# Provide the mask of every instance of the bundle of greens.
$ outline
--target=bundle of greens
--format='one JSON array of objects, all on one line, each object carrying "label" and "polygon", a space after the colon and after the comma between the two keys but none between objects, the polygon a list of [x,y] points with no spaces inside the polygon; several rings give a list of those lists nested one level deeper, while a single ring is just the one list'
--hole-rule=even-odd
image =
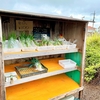
[{"label": "bundle of greens", "polygon": [[60,45],[64,44],[61,42],[63,41],[58,40],[60,39],[55,38],[54,41],[53,45],[55,46]]},{"label": "bundle of greens", "polygon": [[35,46],[34,42],[33,41],[34,39],[32,35],[30,34],[28,34],[26,38],[26,43],[27,47],[30,47]]},{"label": "bundle of greens", "polygon": [[33,39],[34,44],[37,46],[41,45],[40,44],[36,39]]},{"label": "bundle of greens", "polygon": [[19,46],[16,44],[17,37],[15,32],[11,32],[9,35],[8,40],[8,48],[15,48]]},{"label": "bundle of greens", "polygon": [[42,39],[39,45],[40,46],[47,46],[48,44],[48,40],[44,39]]},{"label": "bundle of greens", "polygon": [[6,39],[4,35],[2,40],[3,44],[3,48],[7,48],[6,45]]},{"label": "bundle of greens", "polygon": [[29,66],[30,67],[35,66],[37,71],[38,69],[39,71],[43,70],[42,66],[38,59],[36,58],[32,58],[31,63]]},{"label": "bundle of greens", "polygon": [[49,39],[42,39],[38,44],[38,46],[53,46],[54,41]]},{"label": "bundle of greens", "polygon": [[25,33],[20,33],[19,40],[21,44],[22,47],[26,47],[26,37],[27,37]]},{"label": "bundle of greens", "polygon": [[53,46],[54,42],[53,40],[49,40],[48,42],[48,46]]},{"label": "bundle of greens", "polygon": [[19,39],[21,43],[22,47],[31,47],[35,46],[34,42],[33,41],[34,39],[32,35],[30,34],[27,35],[26,33],[21,33],[19,37]]}]

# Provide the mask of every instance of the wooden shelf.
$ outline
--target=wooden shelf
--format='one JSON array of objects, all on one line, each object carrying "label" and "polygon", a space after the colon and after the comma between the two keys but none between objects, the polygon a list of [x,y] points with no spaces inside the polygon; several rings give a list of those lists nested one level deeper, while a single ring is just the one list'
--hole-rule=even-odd
[{"label": "wooden shelf", "polygon": [[[78,92],[80,88],[78,84],[70,78],[64,74],[59,74],[61,75],[57,75],[42,79],[41,79],[34,81],[18,85],[10,87],[7,87],[6,90],[6,100],[49,100],[54,97],[59,95],[64,94],[67,92],[67,93],[74,90],[78,90],[76,91]],[[52,99],[55,100],[57,99]]]},{"label": "wooden shelf", "polygon": [[[77,70],[77,67],[73,68],[67,68],[65,69],[61,67],[58,63],[58,60],[64,59],[62,58],[51,58],[53,59],[49,59],[41,60],[41,63],[48,68],[48,72],[43,74],[32,76],[24,78],[19,79],[15,81],[11,84],[9,83],[11,82],[6,82],[5,85],[5,87],[7,87],[19,84],[23,83],[28,82],[39,79],[49,77],[51,76],[60,74],[65,73],[70,71]],[[9,66],[5,66],[5,72],[8,72],[15,71],[15,68],[13,67],[18,66],[22,64],[24,63],[22,63],[20,64],[14,64]]]},{"label": "wooden shelf", "polygon": [[57,54],[61,54],[74,52],[78,52],[78,49],[76,48],[74,49],[69,49],[57,50],[43,51],[36,51],[24,52],[20,52],[14,53],[16,52],[10,53],[4,53],[4,60],[9,60],[14,59],[25,58],[39,56],[52,55]]}]

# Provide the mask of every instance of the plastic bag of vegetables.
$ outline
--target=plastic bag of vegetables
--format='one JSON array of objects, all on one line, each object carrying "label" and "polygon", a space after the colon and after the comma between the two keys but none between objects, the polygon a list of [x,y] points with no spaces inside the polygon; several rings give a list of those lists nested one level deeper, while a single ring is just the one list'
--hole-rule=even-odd
[{"label": "plastic bag of vegetables", "polygon": [[43,51],[44,50],[48,51],[49,50],[53,50],[54,49],[53,42],[52,40],[43,38],[40,42],[38,47],[37,48],[38,51]]},{"label": "plastic bag of vegetables", "polygon": [[21,46],[22,49],[20,50],[25,51],[29,51],[37,49],[36,48],[36,46],[33,40],[34,40],[33,36],[30,34],[27,35],[26,33],[21,33],[19,37],[19,39]]},{"label": "plastic bag of vegetables", "polygon": [[3,36],[3,42],[2,40],[3,46],[3,51],[6,52],[7,52],[7,44],[8,40],[5,39],[5,36]]},{"label": "plastic bag of vegetables", "polygon": [[17,37],[15,33],[16,32],[11,32],[9,35],[8,40],[5,40],[3,44],[5,45],[3,45],[4,51],[5,52],[20,52],[21,51],[21,47],[19,41],[18,42]]},{"label": "plastic bag of vegetables", "polygon": [[54,40],[53,46],[54,44],[54,49],[66,49],[67,47],[67,45],[63,45],[63,42],[56,38]]}]

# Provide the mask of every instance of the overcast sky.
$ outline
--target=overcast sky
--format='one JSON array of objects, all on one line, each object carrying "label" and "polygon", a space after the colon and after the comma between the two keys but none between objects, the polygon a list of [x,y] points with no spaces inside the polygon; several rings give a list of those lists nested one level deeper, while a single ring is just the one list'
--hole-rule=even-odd
[{"label": "overcast sky", "polygon": [[71,16],[73,17],[82,19],[83,16],[85,18],[83,19],[89,20],[93,20],[93,14],[95,11],[95,25],[94,23],[95,27],[96,27],[100,26],[100,0],[0,0],[0,9],[10,10],[25,11],[39,13],[51,14],[60,15],[66,16],[70,17]]}]

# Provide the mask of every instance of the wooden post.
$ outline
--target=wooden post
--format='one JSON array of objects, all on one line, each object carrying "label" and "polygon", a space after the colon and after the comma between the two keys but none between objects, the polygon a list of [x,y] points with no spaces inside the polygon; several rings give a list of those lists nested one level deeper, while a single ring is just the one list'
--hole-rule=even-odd
[{"label": "wooden post", "polygon": [[84,80],[84,71],[85,63],[85,59],[86,47],[86,38],[87,34],[86,36],[87,32],[87,28],[88,24],[87,22],[85,25],[85,30],[84,37],[83,44],[82,57],[82,63],[81,76],[81,86],[83,86]]},{"label": "wooden post", "polygon": [[5,91],[4,84],[5,84],[4,77],[4,69],[3,64],[4,66],[3,62],[3,58],[2,47],[2,29],[1,16],[0,17],[0,100],[5,100]]},{"label": "wooden post", "polygon": [[[83,87],[84,83],[84,73],[85,63],[85,59],[86,47],[86,42],[87,30],[88,23],[85,24],[85,28],[84,37],[83,44],[82,57],[82,62],[81,75],[81,79],[80,86]],[[81,99],[83,95],[83,91],[80,91],[79,94],[79,98]]]}]

